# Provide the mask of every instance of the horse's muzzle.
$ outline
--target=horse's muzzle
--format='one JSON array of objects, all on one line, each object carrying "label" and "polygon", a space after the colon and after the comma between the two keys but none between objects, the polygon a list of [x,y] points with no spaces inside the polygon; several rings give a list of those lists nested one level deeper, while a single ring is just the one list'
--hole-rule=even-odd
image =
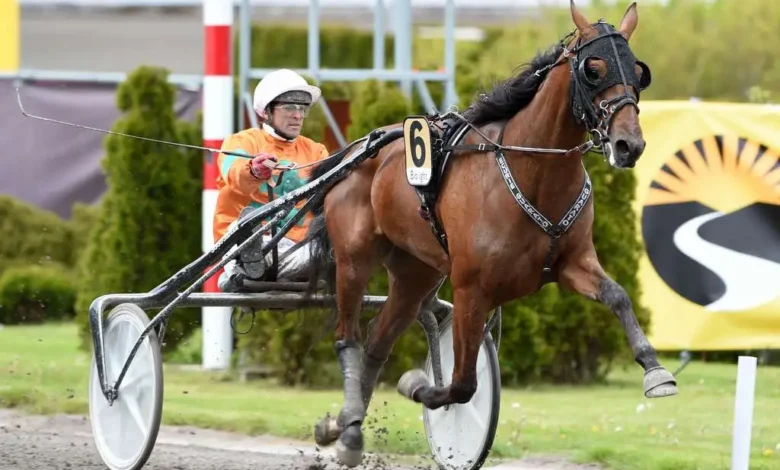
[{"label": "horse's muzzle", "polygon": [[633,168],[645,149],[646,142],[640,138],[623,138],[615,140],[613,149],[615,162],[617,166],[624,168]]}]

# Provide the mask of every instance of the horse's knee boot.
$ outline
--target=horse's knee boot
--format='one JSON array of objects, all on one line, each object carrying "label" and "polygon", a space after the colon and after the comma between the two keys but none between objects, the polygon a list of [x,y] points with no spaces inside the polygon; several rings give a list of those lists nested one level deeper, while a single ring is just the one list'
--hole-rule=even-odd
[{"label": "horse's knee boot", "polygon": [[420,369],[413,369],[404,373],[398,381],[397,390],[403,396],[418,403],[423,402],[420,396],[420,392],[424,389],[431,386],[426,373]]},{"label": "horse's knee boot", "polygon": [[338,341],[335,346],[344,379],[344,392],[345,402],[343,408],[339,414],[338,421],[339,426],[344,429],[354,424],[361,424],[365,416],[365,411],[361,389],[361,378],[362,366],[360,354],[357,345],[354,341]]},{"label": "horse's knee boot", "polygon": [[676,381],[673,375],[661,365],[647,370],[645,373],[643,383],[645,396],[648,398],[659,398],[678,394],[678,390],[676,385]]},{"label": "horse's knee boot", "polygon": [[378,377],[387,359],[381,360],[371,357],[368,353],[364,352],[362,358],[363,370],[361,376],[361,391],[364,407],[367,409],[374,391]]}]

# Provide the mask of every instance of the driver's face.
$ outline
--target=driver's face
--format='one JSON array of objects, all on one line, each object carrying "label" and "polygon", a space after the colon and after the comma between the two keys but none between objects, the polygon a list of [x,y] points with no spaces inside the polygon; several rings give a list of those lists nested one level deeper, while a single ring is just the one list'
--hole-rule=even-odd
[{"label": "driver's face", "polygon": [[308,114],[309,106],[303,104],[279,103],[272,108],[270,119],[273,126],[280,131],[292,137],[297,137],[301,131],[304,119]]}]

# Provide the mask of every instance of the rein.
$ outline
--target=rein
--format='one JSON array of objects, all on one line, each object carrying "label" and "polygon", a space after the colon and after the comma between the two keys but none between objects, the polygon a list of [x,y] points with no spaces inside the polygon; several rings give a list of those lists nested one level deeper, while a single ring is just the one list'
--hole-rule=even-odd
[{"label": "rein", "polygon": [[563,149],[528,147],[501,144],[496,142],[491,139],[483,132],[459,113],[455,111],[450,111],[441,116],[441,120],[454,116],[477,133],[487,141],[487,143],[471,144],[464,144],[445,147],[444,151],[455,150],[471,150],[484,152],[497,151],[508,151],[538,153],[547,153],[568,154],[576,152],[585,153],[600,146],[604,138],[591,139],[577,146],[567,150]]}]

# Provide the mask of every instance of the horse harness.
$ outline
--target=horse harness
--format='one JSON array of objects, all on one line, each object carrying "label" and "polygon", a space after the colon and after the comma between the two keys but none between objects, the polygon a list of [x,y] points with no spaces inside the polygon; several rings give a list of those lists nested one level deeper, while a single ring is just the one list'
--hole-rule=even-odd
[{"label": "horse harness", "polygon": [[[576,152],[583,154],[595,149],[611,154],[612,150],[608,140],[609,131],[614,115],[624,106],[631,105],[638,109],[638,94],[650,85],[650,71],[647,65],[635,59],[625,38],[612,26],[600,20],[595,26],[600,35],[581,44],[579,40],[571,50],[564,48],[564,54],[558,61],[536,72],[540,76],[568,59],[571,67],[571,89],[570,98],[575,120],[587,128],[592,138],[584,143],[569,150],[511,146],[503,145],[502,140],[507,121],[503,122],[496,143],[465,118],[456,112],[424,116],[432,136],[430,154],[432,169],[432,176],[428,185],[413,185],[421,201],[419,213],[429,224],[435,237],[447,254],[449,254],[447,236],[435,212],[435,207],[447,163],[453,152],[460,150],[484,152],[493,152],[504,182],[518,204],[525,212],[551,239],[543,270],[546,275],[551,271],[552,257],[558,241],[575,222],[585,207],[592,194],[592,183],[586,169],[581,191],[569,209],[558,223],[551,222],[524,196],[509,169],[504,152],[509,151],[539,153],[554,153],[567,155]],[[598,58],[608,63],[608,74],[600,80],[592,80],[586,73],[586,65],[589,58]],[[601,101],[597,110],[594,104],[597,95],[617,84],[624,84],[624,93],[609,100]],[[471,129],[486,139],[487,143],[471,144],[459,144]],[[643,72],[640,79],[633,71],[633,63],[638,63]],[[629,85],[636,91],[637,99],[627,93]],[[623,65],[630,65],[628,74]]]}]

